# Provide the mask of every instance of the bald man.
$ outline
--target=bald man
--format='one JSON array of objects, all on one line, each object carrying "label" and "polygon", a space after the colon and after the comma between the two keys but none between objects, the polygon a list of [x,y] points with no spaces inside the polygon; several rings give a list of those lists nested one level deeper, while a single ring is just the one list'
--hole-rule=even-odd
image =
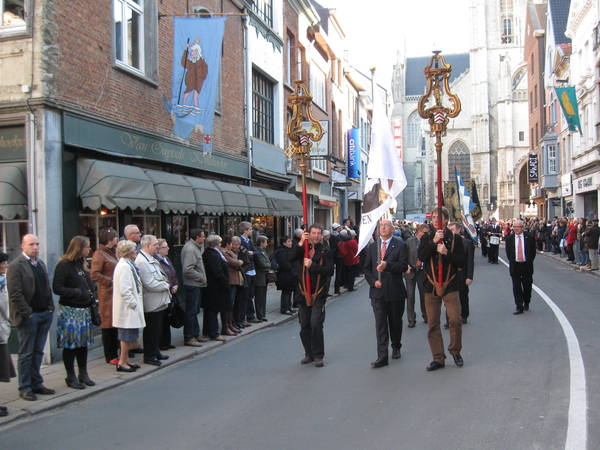
[{"label": "bald man", "polygon": [[9,265],[7,273],[7,285],[11,306],[10,312],[13,323],[17,325],[19,344],[18,369],[19,394],[22,399],[29,401],[37,400],[36,394],[47,395],[53,395],[55,391],[44,386],[40,370],[46,341],[53,317],[54,305],[46,265],[39,258],[40,243],[38,237],[32,234],[26,234],[22,240],[21,246],[23,253]]}]

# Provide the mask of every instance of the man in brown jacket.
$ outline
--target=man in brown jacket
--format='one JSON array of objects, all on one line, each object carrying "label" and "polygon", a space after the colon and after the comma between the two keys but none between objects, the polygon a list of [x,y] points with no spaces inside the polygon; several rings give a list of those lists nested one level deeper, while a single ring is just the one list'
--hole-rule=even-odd
[{"label": "man in brown jacket", "polygon": [[23,253],[10,264],[7,273],[7,285],[11,307],[11,318],[17,326],[19,342],[18,375],[20,397],[29,401],[37,400],[36,394],[51,395],[56,392],[44,386],[40,370],[46,341],[53,317],[54,305],[47,270],[44,262],[39,259],[39,239],[34,234],[28,234],[23,237],[21,245]]}]

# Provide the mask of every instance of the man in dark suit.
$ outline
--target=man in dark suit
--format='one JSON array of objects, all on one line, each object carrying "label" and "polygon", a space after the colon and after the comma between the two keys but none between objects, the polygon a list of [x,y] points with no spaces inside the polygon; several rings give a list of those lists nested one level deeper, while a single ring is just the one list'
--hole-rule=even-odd
[{"label": "man in dark suit", "polygon": [[416,286],[419,290],[420,304],[420,308],[423,320],[427,324],[427,315],[425,307],[425,291],[424,289],[425,275],[421,262],[418,257],[418,248],[420,244],[420,240],[423,234],[430,232],[427,224],[419,224],[416,230],[416,234],[406,240],[408,248],[408,260],[409,268],[403,275],[406,281],[407,300],[406,304],[407,308],[407,313],[408,327],[413,328],[416,323],[415,303],[416,299]]},{"label": "man in dark suit", "polygon": [[408,246],[393,235],[393,226],[390,220],[385,219],[380,221],[380,239],[370,245],[367,252],[364,268],[365,277],[370,286],[369,294],[375,318],[378,358],[372,365],[373,369],[388,365],[388,346],[391,339],[392,351],[392,359],[399,359],[401,355],[402,319],[406,294],[402,275],[408,268]]},{"label": "man in dark suit", "polygon": [[[419,248],[419,259],[423,262],[427,275],[425,286],[425,301],[429,325],[428,338],[433,360],[426,368],[427,371],[433,371],[444,367],[446,358],[440,324],[441,306],[444,302],[449,319],[450,342],[448,349],[453,358],[456,366],[463,367],[463,359],[460,353],[462,346],[462,328],[460,299],[458,290],[459,283],[457,272],[465,266],[466,261],[462,237],[453,234],[447,227],[449,216],[447,208],[437,208],[432,211],[432,223],[435,230],[423,235]],[[439,281],[438,263],[441,259],[442,274],[441,287]]]},{"label": "man in dark suit", "polygon": [[510,234],[506,239],[506,253],[509,260],[509,272],[512,279],[513,291],[516,307],[515,315],[523,314],[524,311],[528,311],[531,298],[534,268],[533,262],[536,255],[536,249],[534,235],[524,233],[524,224],[522,220],[516,220],[513,224],[513,228],[514,234]]},{"label": "man in dark suit", "polygon": [[500,237],[502,236],[502,232],[500,227],[497,223],[495,218],[491,217],[491,222],[487,228],[487,237],[489,241],[488,256],[488,263],[494,264],[498,264],[499,247]]},{"label": "man in dark suit", "polygon": [[51,395],[56,392],[43,386],[43,378],[40,372],[44,349],[53,318],[54,304],[46,266],[39,256],[39,239],[34,234],[27,234],[22,239],[21,245],[23,253],[10,264],[7,273],[7,287],[10,300],[10,312],[12,321],[17,327],[19,342],[18,373],[19,385],[19,394],[22,399],[29,401],[37,400],[36,394]]},{"label": "man in dark suit", "polygon": [[[295,294],[295,302],[298,306],[298,316],[301,328],[300,333],[301,340],[305,350],[305,358],[301,359],[301,364],[309,364],[313,362],[316,367],[323,367],[324,347],[323,325],[325,318],[325,305],[330,278],[334,273],[334,264],[332,251],[322,243],[322,235],[323,229],[320,224],[315,223],[310,226],[308,230],[303,232],[300,238],[299,244],[291,249],[288,256],[289,261],[300,261],[302,269],[301,279]],[[306,273],[310,274],[310,289],[312,300],[311,306],[307,303],[305,280]],[[305,258],[305,245],[309,245],[309,258]]]},{"label": "man in dark suit", "polygon": [[460,222],[453,222],[447,227],[455,234],[463,237],[463,241],[466,259],[466,266],[458,272],[457,276],[459,280],[459,292],[461,307],[461,312],[462,324],[466,324],[469,316],[469,286],[473,283],[474,269],[474,254],[475,250],[473,241]]}]

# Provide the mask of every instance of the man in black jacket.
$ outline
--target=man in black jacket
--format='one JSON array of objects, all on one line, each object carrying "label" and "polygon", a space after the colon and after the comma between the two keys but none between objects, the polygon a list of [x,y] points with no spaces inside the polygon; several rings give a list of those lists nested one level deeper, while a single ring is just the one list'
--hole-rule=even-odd
[{"label": "man in black jacket", "polygon": [[[298,305],[298,315],[301,328],[300,333],[301,340],[305,350],[305,357],[300,363],[307,364],[314,362],[315,367],[323,367],[324,348],[323,325],[325,318],[325,304],[328,293],[326,289],[329,284],[329,278],[334,274],[334,264],[331,250],[322,243],[322,237],[323,227],[316,223],[310,226],[308,230],[303,232],[298,245],[293,247],[289,253],[289,261],[299,261],[302,268],[300,282],[295,294],[295,301]],[[310,277],[310,297],[307,302],[306,279],[307,273]],[[305,245],[309,245],[309,257],[305,258]]]},{"label": "man in black jacket", "polygon": [[513,224],[513,231],[515,232],[507,237],[505,242],[507,258],[509,259],[509,272],[512,279],[514,300],[516,305],[516,310],[513,314],[518,315],[529,310],[529,305],[531,297],[534,267],[533,262],[536,256],[536,247],[535,240],[533,235],[524,233],[524,224],[522,220],[516,220]]},{"label": "man in black jacket", "polygon": [[458,272],[459,286],[459,292],[461,307],[461,312],[462,324],[466,324],[469,316],[469,286],[473,283],[474,269],[474,244],[472,239],[469,234],[465,232],[463,225],[459,222],[453,222],[447,227],[456,235],[460,235],[463,239],[466,261],[466,266]]},{"label": "man in black jacket", "polygon": [[391,339],[392,351],[392,359],[399,359],[401,355],[402,319],[406,295],[402,274],[408,270],[408,246],[400,239],[393,236],[393,226],[390,220],[382,219],[379,226],[380,238],[368,247],[364,269],[365,277],[370,286],[369,295],[375,318],[377,342],[377,360],[371,364],[374,369],[388,365],[388,346]]},{"label": "man in black jacket", "polygon": [[[445,367],[446,358],[440,325],[441,306],[444,302],[449,319],[450,343],[448,349],[454,360],[456,365],[460,367],[464,364],[460,353],[462,346],[461,310],[459,294],[459,281],[457,277],[458,270],[464,268],[466,261],[462,237],[453,234],[447,227],[449,216],[447,208],[437,208],[432,211],[432,223],[435,230],[422,236],[419,248],[419,259],[423,262],[426,272],[425,293],[425,302],[429,325],[428,338],[433,360],[426,369],[432,371]],[[442,277],[440,286],[438,267],[439,255],[441,255],[442,269]]]}]

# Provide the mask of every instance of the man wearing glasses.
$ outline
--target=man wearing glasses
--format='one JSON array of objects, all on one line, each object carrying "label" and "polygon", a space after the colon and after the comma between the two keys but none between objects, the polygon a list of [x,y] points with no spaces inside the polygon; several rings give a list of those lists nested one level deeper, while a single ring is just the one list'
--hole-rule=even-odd
[{"label": "man wearing glasses", "polygon": [[524,233],[524,225],[522,220],[516,220],[513,224],[513,228],[514,234],[510,234],[506,239],[506,253],[509,260],[509,272],[512,279],[513,291],[516,307],[514,315],[523,314],[524,311],[528,311],[531,298],[534,268],[533,264],[536,254],[535,240],[532,235]]}]

